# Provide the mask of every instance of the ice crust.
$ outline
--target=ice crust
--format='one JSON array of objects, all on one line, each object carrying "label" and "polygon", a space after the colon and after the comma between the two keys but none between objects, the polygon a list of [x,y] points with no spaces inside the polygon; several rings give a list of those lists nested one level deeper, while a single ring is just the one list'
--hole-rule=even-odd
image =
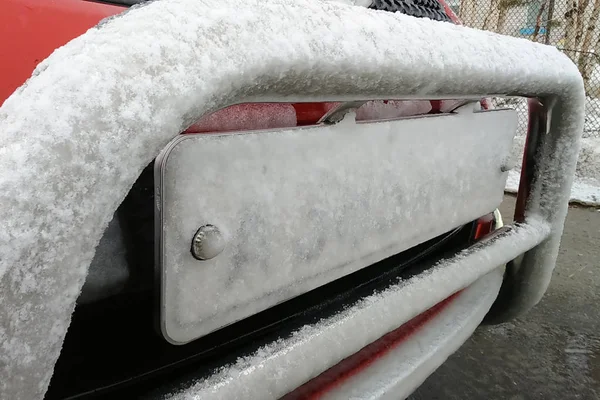
[{"label": "ice crust", "polygon": [[350,355],[463,288],[492,271],[524,251],[538,244],[551,233],[551,227],[540,218],[532,217],[528,225],[517,228],[508,235],[497,239],[494,244],[483,251],[475,249],[463,252],[453,259],[441,262],[433,268],[414,278],[400,282],[379,293],[366,298],[335,316],[304,327],[287,338],[279,340],[261,348],[251,355],[221,369],[210,377],[172,395],[169,400],[252,399],[277,399]]},{"label": "ice crust", "polygon": [[[582,80],[574,64],[555,48],[445,23],[317,0],[164,0],[149,3],[107,20],[55,52],[37,67],[32,77],[0,107],[0,363],[0,398],[35,400],[43,397],[95,248],[116,209],[143,168],[159,153],[169,140],[204,115],[234,103],[249,101],[330,101],[402,98],[457,98],[485,94],[553,95],[560,106],[555,129],[564,136],[541,153],[547,185],[534,188],[542,206],[530,211],[551,222],[553,236],[540,247],[530,278],[542,283],[520,301],[526,306],[540,299],[554,265],[567,206],[564,194],[570,190],[578,139],[582,130],[584,101]],[[325,367],[328,361],[312,360],[316,364],[301,366],[316,371]],[[429,288],[429,292],[442,298],[442,288]]]},{"label": "ice crust", "polygon": [[321,398],[325,400],[370,399],[380,399],[384,398],[399,399],[406,398],[428,378],[430,374],[465,342],[481,322],[497,296],[503,278],[504,268],[496,269],[480,279],[452,299],[448,305],[415,332],[357,374],[337,385],[333,385]]}]

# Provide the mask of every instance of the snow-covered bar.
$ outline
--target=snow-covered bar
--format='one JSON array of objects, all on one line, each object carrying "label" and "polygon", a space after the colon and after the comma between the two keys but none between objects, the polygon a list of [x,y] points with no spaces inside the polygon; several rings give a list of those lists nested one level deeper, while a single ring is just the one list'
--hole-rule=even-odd
[{"label": "snow-covered bar", "polygon": [[[479,279],[488,274],[498,273],[498,266],[509,261],[526,250],[532,248],[548,237],[550,226],[535,216],[528,225],[503,230],[489,240],[495,243],[491,247],[489,241],[481,243],[451,259],[442,261],[426,273],[393,286],[378,294],[370,296],[333,317],[324,319],[313,325],[305,327],[286,339],[277,341],[217,372],[212,376],[199,382],[185,390],[173,394],[170,400],[205,399],[275,399],[280,397],[399,326],[398,321],[408,321],[427,309],[444,300],[448,293],[454,293],[470,285],[475,277]],[[418,370],[407,374],[409,382],[415,380],[415,389],[426,377],[419,369],[423,360],[417,359],[407,369]],[[403,393],[404,386],[391,391],[400,398],[411,393]],[[431,353],[436,353],[438,345],[423,341],[432,347]],[[407,371],[397,371],[398,376]],[[380,381],[382,387],[388,382]],[[471,327],[469,334],[476,328]]]},{"label": "snow-covered bar", "polygon": [[[555,48],[459,26],[324,1],[310,0],[165,0],[149,3],[103,23],[58,50],[37,68],[32,78],[0,107],[0,348],[0,398],[42,399],[51,377],[71,315],[96,246],[108,222],[141,171],[171,139],[202,116],[234,103],[253,101],[329,101],[418,98],[479,98],[489,95],[520,95],[539,98],[549,111],[548,132],[540,132],[533,146],[536,161],[525,213],[525,223],[494,242],[498,253],[476,252],[460,262],[475,264],[485,259],[498,265],[531,247],[513,278],[513,297],[507,300],[499,314],[521,312],[538,302],[546,288],[556,261],[583,124],[584,100],[583,82],[574,64]],[[287,358],[265,357],[264,363],[277,362],[280,380],[291,385],[340,361],[338,353],[309,368],[296,369],[291,349],[273,348]],[[464,269],[455,285],[444,286],[450,294],[476,280],[486,271],[474,267]],[[325,347],[329,335],[305,335],[294,346],[312,346],[317,338]],[[399,317],[395,325],[432,305],[426,302]],[[436,285],[444,281],[443,268],[438,268],[428,284]],[[232,378],[206,390],[222,390]],[[270,395],[279,395],[292,388],[280,386]],[[267,398],[260,393],[243,392],[246,397]],[[346,351],[371,339],[365,335]]]}]

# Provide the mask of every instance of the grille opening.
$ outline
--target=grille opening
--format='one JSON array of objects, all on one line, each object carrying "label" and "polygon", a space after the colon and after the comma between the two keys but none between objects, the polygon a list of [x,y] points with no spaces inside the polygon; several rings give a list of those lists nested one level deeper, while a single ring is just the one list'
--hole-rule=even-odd
[{"label": "grille opening", "polygon": [[176,382],[192,368],[196,379],[199,373],[208,373],[224,363],[235,360],[239,355],[275,338],[288,335],[303,325],[313,323],[394,282],[420,273],[431,266],[441,257],[459,251],[473,243],[474,223],[470,223],[401,253],[257,314],[183,346],[170,345],[156,333],[154,324],[155,306],[152,289],[153,251],[153,235],[136,234],[146,230],[142,227],[151,225],[143,216],[151,216],[153,196],[147,189],[152,187],[152,180],[146,175],[153,170],[149,166],[124,204],[124,210],[118,211],[121,215],[132,208],[138,211],[122,224],[134,238],[129,238],[129,246],[137,257],[132,257],[132,276],[141,275],[141,283],[130,284],[133,289],[95,303],[79,304],[76,308],[46,399],[50,400],[61,399],[113,398],[117,396],[134,396],[158,383],[172,380]]}]

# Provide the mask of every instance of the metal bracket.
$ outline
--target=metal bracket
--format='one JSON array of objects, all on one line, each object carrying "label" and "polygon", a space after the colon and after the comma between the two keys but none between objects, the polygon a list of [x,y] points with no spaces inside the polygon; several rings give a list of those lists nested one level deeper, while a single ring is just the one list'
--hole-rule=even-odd
[{"label": "metal bracket", "polygon": [[318,124],[322,124],[331,125],[335,124],[343,120],[346,114],[352,111],[356,110],[366,103],[366,101],[353,101],[341,103],[326,113],[318,122]]}]

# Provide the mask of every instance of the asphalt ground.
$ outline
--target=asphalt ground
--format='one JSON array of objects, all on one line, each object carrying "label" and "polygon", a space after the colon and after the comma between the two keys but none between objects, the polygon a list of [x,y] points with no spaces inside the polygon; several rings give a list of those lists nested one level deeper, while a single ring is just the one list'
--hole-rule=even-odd
[{"label": "asphalt ground", "polygon": [[[452,356],[411,396],[410,400],[439,399],[480,399],[501,400],[552,399],[600,399],[600,284],[600,210],[574,206],[569,209],[557,264],[550,287],[541,302],[527,314],[511,322],[493,326],[481,326],[468,341]],[[507,195],[500,209],[506,222],[511,220],[515,198]]]}]

